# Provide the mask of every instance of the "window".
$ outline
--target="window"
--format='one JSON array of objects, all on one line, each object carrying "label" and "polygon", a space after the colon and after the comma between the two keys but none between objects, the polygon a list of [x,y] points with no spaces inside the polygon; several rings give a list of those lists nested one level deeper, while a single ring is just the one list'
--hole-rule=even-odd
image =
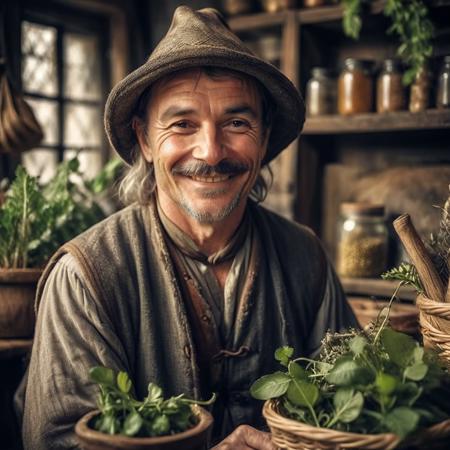
[{"label": "window", "polygon": [[31,174],[40,176],[43,182],[52,177],[58,162],[72,157],[78,152],[82,170],[86,177],[92,177],[102,168],[104,158],[105,142],[102,121],[104,94],[108,87],[105,78],[105,53],[104,32],[100,24],[93,24],[90,17],[86,22],[77,18],[78,25],[74,25],[74,19],[66,20],[30,16],[21,22],[22,75],[22,87],[27,100],[44,130],[44,138],[40,146],[23,154],[22,162]]}]

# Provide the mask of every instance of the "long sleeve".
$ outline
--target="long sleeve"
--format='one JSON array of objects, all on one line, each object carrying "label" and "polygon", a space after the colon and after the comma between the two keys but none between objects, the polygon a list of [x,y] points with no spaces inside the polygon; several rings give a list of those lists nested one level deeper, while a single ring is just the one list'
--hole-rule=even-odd
[{"label": "long sleeve", "polygon": [[23,421],[23,440],[25,450],[41,450],[78,448],[74,432],[74,424],[86,412],[96,408],[98,388],[90,382],[88,373],[91,367],[98,365],[129,371],[124,351],[114,332],[109,318],[86,289],[77,273],[76,261],[69,255],[65,255],[59,261],[49,276],[45,286],[38,314],[34,341],[26,386]]}]

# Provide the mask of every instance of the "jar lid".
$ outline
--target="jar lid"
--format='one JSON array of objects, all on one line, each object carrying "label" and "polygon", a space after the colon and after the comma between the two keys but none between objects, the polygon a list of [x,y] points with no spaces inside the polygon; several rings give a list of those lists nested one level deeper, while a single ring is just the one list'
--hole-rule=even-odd
[{"label": "jar lid", "polygon": [[326,77],[330,76],[330,70],[324,67],[314,67],[311,69],[311,73],[312,77],[316,78],[321,77]]},{"label": "jar lid", "polygon": [[384,205],[361,202],[345,202],[340,205],[340,210],[341,214],[346,215],[369,216],[379,216],[384,217],[385,209]]},{"label": "jar lid", "polygon": [[373,71],[374,61],[362,59],[350,58],[346,58],[344,61],[344,67],[349,70],[353,70],[357,69],[362,70],[365,72],[369,73]]},{"label": "jar lid", "polygon": [[383,70],[390,72],[393,71],[397,71],[401,70],[401,63],[399,59],[392,58],[388,58],[383,61]]}]

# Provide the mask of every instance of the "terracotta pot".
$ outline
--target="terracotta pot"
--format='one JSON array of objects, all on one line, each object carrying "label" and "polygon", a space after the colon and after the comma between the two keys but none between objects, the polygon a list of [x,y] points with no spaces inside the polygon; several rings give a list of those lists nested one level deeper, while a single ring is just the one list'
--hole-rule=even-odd
[{"label": "terracotta pot", "polygon": [[209,430],[213,423],[213,419],[210,413],[195,404],[192,408],[199,421],[196,426],[186,431],[172,435],[156,437],[129,437],[121,435],[110,435],[95,430],[90,427],[90,423],[95,416],[99,414],[98,410],[93,411],[83,416],[77,423],[75,427],[75,431],[82,449],[87,450],[110,450],[115,449],[138,450],[206,450]]},{"label": "terracotta pot", "polygon": [[35,292],[38,280],[42,273],[42,269],[0,269],[0,338],[28,338],[33,336],[35,320],[34,307]]}]

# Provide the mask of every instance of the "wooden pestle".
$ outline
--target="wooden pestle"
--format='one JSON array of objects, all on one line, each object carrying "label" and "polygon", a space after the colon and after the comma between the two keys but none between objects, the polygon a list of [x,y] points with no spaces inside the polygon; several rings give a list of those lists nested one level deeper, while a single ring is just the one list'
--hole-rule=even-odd
[{"label": "wooden pestle", "polygon": [[444,302],[446,299],[444,286],[441,279],[436,270],[426,249],[411,220],[409,214],[403,214],[394,221],[393,225],[412,262],[416,269],[425,291],[425,294],[431,299]]}]

